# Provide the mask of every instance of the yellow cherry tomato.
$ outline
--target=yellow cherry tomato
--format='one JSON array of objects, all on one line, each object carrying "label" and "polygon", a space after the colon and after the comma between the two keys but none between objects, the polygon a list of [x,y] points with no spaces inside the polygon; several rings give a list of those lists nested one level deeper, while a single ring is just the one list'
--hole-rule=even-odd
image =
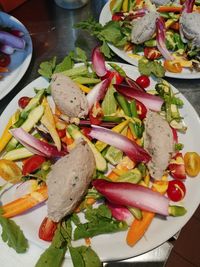
[{"label": "yellow cherry tomato", "polygon": [[165,60],[164,62],[164,66],[165,70],[166,70],[173,73],[181,73],[182,71],[182,67],[180,63],[176,61]]},{"label": "yellow cherry tomato", "polygon": [[199,157],[198,153],[194,152],[187,152],[184,156],[185,169],[187,174],[192,177],[194,177],[198,175],[200,171],[200,155]]},{"label": "yellow cherry tomato", "polygon": [[4,159],[0,159],[0,175],[3,179],[12,183],[16,183],[17,182],[21,179],[22,173],[20,168],[15,162],[8,160]]}]

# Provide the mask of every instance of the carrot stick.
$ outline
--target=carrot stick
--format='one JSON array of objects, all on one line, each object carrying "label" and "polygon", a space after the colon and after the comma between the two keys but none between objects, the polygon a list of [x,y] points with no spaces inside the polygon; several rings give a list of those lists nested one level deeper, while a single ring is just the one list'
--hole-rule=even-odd
[{"label": "carrot stick", "polygon": [[[127,234],[126,241],[129,246],[134,246],[144,235],[151,223],[156,214],[152,212],[146,211],[142,211],[142,219],[140,220],[135,219],[132,223],[129,229]],[[163,183],[163,187],[167,181],[159,181],[160,186],[158,187],[154,187],[154,182],[151,190],[156,191],[164,195],[167,189],[167,187],[166,186],[164,191],[162,185]]]},{"label": "carrot stick", "polygon": [[182,11],[182,7],[180,6],[181,7],[177,6],[159,6],[157,9],[158,12],[171,12],[180,13]]},{"label": "carrot stick", "polygon": [[8,218],[9,218],[22,214],[22,213],[27,211],[32,208],[46,200],[48,197],[47,187],[45,186],[44,186],[39,189],[33,192],[15,200],[1,207],[3,211],[3,217]]},{"label": "carrot stick", "polygon": [[111,171],[108,175],[107,177],[111,180],[113,181],[117,181],[115,180],[119,177],[115,172]]},{"label": "carrot stick", "polygon": [[127,234],[126,241],[129,246],[133,246],[142,238],[144,234],[147,230],[153,219],[155,215],[155,213],[146,211],[143,211],[142,214],[143,215],[141,220],[139,220],[135,219],[129,229]]}]

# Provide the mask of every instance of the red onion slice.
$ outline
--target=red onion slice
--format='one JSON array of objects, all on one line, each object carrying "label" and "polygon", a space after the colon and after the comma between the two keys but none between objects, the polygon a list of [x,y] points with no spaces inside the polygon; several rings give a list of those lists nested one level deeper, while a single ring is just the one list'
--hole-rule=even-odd
[{"label": "red onion slice", "polygon": [[96,102],[102,99],[105,95],[110,83],[110,79],[106,79],[102,81],[94,86],[94,88],[87,94],[86,98],[87,98],[89,110],[90,110],[95,103]]},{"label": "red onion slice", "polygon": [[102,53],[101,52],[99,47],[97,47],[93,49],[92,56],[92,63],[94,70],[99,77],[102,77],[106,75],[107,71],[105,64],[105,59]]},{"label": "red onion slice", "polygon": [[156,35],[157,47],[160,52],[164,58],[168,60],[172,60],[174,59],[170,52],[168,50],[165,43],[165,26],[164,22],[162,18],[157,18],[156,21]]},{"label": "red onion slice", "polygon": [[160,111],[161,109],[161,107],[164,101],[158,96],[152,95],[146,92],[143,92],[136,89],[136,90],[132,87],[122,85],[114,84],[115,89],[121,94],[128,98],[129,99],[135,99],[139,101],[145,105],[148,108],[154,111]]},{"label": "red onion slice", "polygon": [[157,192],[155,192],[150,189],[140,185],[129,183],[123,182],[117,183],[119,182],[109,182],[105,180],[101,179],[95,179],[92,183],[95,188],[109,201],[115,204],[130,207],[136,207],[148,211],[160,214],[165,216],[169,215],[168,209],[169,205],[169,199]]},{"label": "red onion slice", "polygon": [[17,128],[15,129],[10,130],[13,136],[24,146],[31,152],[34,154],[36,154],[44,156],[50,158],[61,157],[65,155],[67,153],[63,151],[58,151],[56,147],[45,142],[37,139],[25,131],[21,128]]},{"label": "red onion slice", "polygon": [[120,134],[99,126],[93,125],[92,124],[92,129],[88,135],[96,139],[106,143],[119,149],[125,153],[129,158],[135,162],[142,162],[147,163],[151,158],[151,156],[141,147],[136,143],[132,141],[128,138]]}]

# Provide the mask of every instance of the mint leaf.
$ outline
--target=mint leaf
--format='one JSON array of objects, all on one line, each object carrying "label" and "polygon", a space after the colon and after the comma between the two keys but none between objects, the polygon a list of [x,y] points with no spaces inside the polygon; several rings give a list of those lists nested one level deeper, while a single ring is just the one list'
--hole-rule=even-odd
[{"label": "mint leaf", "polygon": [[1,216],[0,217],[0,223],[2,227],[2,239],[6,244],[7,242],[8,246],[13,248],[17,253],[23,253],[27,251],[28,246],[28,242],[20,228],[13,220],[5,218]]}]

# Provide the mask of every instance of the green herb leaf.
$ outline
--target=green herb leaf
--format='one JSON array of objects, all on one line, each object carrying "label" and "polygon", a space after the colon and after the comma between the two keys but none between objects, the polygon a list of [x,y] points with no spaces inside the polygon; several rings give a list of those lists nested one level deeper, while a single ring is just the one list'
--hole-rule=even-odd
[{"label": "green herb leaf", "polygon": [[160,78],[164,76],[165,74],[165,70],[161,63],[162,62],[156,61],[150,61],[143,57],[138,62],[138,68],[140,73],[144,75],[150,76],[152,73],[155,76]]},{"label": "green herb leaf", "polygon": [[81,253],[78,248],[75,248],[70,246],[69,249],[71,257],[74,267],[85,267],[85,264]]},{"label": "green herb leaf", "polygon": [[57,73],[62,72],[66,70],[72,69],[74,65],[74,63],[72,59],[71,54],[69,54],[69,55],[65,57],[62,61],[62,62],[57,65],[56,66],[55,71],[54,69],[54,73]]},{"label": "green herb leaf", "polygon": [[[101,267],[102,265],[102,264],[99,258],[92,248],[90,247],[82,246],[77,248],[79,252],[82,256],[84,261],[85,267]],[[78,264],[77,267],[79,267]]]},{"label": "green herb leaf", "polygon": [[39,67],[38,73],[44,77],[45,77],[49,79],[50,79],[53,73],[56,66],[56,57],[54,57],[54,58],[48,61],[42,62],[40,65],[40,69]]},{"label": "green herb leaf", "polygon": [[23,253],[27,251],[28,246],[28,242],[20,228],[13,220],[5,218],[1,216],[0,217],[0,223],[2,227],[2,239],[6,244],[7,242],[8,246],[13,248],[17,253]]},{"label": "green herb leaf", "polygon": [[37,263],[36,263],[35,267],[61,267],[65,254],[66,250],[66,248],[61,248],[63,249],[57,248],[50,246],[40,257]]}]

